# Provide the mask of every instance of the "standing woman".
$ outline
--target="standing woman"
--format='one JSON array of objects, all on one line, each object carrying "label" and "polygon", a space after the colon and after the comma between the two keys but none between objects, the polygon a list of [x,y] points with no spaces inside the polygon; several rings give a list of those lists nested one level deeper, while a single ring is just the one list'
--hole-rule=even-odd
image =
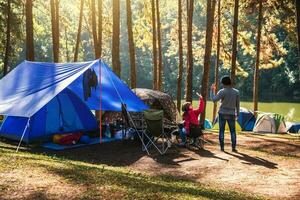
[{"label": "standing woman", "polygon": [[238,90],[232,87],[232,85],[231,80],[229,76],[224,76],[221,80],[222,86],[223,84],[223,89],[219,90],[217,94],[215,94],[216,90],[215,84],[214,83],[211,87],[210,96],[213,102],[221,101],[220,107],[218,112],[219,116],[219,139],[221,151],[224,151],[224,136],[226,121],[228,123],[231,135],[232,150],[233,152],[237,152],[236,147],[236,132],[235,128],[236,118],[238,117],[240,109],[240,105],[239,92]]}]

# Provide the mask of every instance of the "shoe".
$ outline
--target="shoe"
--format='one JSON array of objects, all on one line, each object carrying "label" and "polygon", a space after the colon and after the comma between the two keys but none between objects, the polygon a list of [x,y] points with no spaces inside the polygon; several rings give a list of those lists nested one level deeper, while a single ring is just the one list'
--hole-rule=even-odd
[{"label": "shoe", "polygon": [[232,149],[232,152],[239,152],[235,149]]},{"label": "shoe", "polygon": [[221,151],[224,152],[225,151],[224,148],[221,148]]}]

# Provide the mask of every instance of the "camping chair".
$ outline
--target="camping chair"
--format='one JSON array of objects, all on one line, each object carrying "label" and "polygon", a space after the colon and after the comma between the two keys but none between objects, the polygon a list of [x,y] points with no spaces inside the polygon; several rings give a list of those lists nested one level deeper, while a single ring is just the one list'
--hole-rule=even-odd
[{"label": "camping chair", "polygon": [[[190,128],[190,133],[186,135],[186,142],[185,146],[190,149],[193,148],[199,149],[203,149],[205,143],[211,144],[211,143],[204,139],[204,135],[202,130],[200,126],[198,125],[191,125]],[[175,136],[178,143],[181,143],[181,138],[179,133],[179,129],[185,128],[183,123],[178,123],[177,125],[178,127],[179,128],[171,133]]]},{"label": "camping chair", "polygon": [[205,140],[204,139],[204,135],[200,126],[199,125],[195,125],[191,124],[190,127],[190,131],[188,135],[187,133],[187,140],[186,144],[187,148],[195,147],[195,148],[199,149],[203,149]]},{"label": "camping chair", "polygon": [[166,133],[164,130],[163,123],[163,111],[161,110],[156,111],[150,110],[146,111],[144,111],[144,119],[146,124],[146,128],[143,132],[143,139],[145,142],[145,146],[143,150],[148,150],[153,145],[158,151],[161,155],[166,153],[166,152],[171,146],[171,135]]}]

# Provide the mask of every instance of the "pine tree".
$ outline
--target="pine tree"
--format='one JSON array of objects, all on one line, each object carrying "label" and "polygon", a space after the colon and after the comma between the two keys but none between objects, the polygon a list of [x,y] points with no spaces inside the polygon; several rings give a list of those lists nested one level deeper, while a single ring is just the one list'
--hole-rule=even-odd
[{"label": "pine tree", "polygon": [[33,7],[32,0],[26,0],[25,8],[26,10],[26,60],[34,61],[34,49],[33,32],[33,24],[32,7]]},{"label": "pine tree", "polygon": [[102,20],[103,16],[102,18],[103,8],[102,9],[103,5],[103,4],[102,0],[98,0],[98,38],[97,36],[98,44],[98,58],[101,58],[102,56]]},{"label": "pine tree", "polygon": [[185,98],[187,102],[192,102],[192,98],[193,78],[193,51],[192,44],[193,20],[194,4],[194,0],[187,0],[187,14],[188,14],[187,18],[188,22],[187,27],[187,64],[188,64],[187,69],[186,86],[185,93]]},{"label": "pine tree", "polygon": [[80,0],[80,6],[79,21],[77,34],[75,47],[74,58],[74,62],[77,62],[78,58],[79,46],[81,34],[82,25],[83,11],[84,4],[84,0]]},{"label": "pine tree", "polygon": [[120,0],[113,0],[113,27],[112,46],[112,61],[113,69],[117,76],[121,77],[121,73],[120,52]]},{"label": "pine tree", "polygon": [[158,67],[157,64],[157,44],[156,33],[157,35],[156,26],[156,15],[155,0],[151,0],[152,19],[152,41],[153,59],[153,89],[156,90],[158,89],[157,82],[158,81],[157,72]]},{"label": "pine tree", "polygon": [[90,2],[91,22],[92,33],[93,39],[95,59],[98,59],[99,57],[99,50],[98,45],[97,30],[96,15],[95,4],[95,0],[91,0]]},{"label": "pine tree", "polygon": [[53,58],[55,63],[59,62],[59,4],[58,0],[52,0],[50,1],[51,13],[51,19],[52,31],[53,49]]},{"label": "pine tree", "polygon": [[235,0],[234,9],[234,14],[233,31],[232,48],[232,54],[231,74],[232,84],[235,85],[236,74],[236,70],[237,52],[237,37],[238,31],[237,33],[238,23],[238,14],[239,4],[239,0]]},{"label": "pine tree", "polygon": [[259,73],[260,55],[261,38],[262,20],[263,16],[262,9],[262,0],[259,0],[259,15],[258,20],[257,37],[256,58],[256,62],[254,72],[254,79],[253,94],[254,112],[255,116],[257,116],[258,106],[258,90],[259,84],[258,86]]},{"label": "pine tree", "polygon": [[11,37],[11,29],[10,25],[11,21],[11,0],[8,0],[7,3],[7,21],[6,26],[7,24],[6,31],[6,38],[5,53],[4,60],[3,75],[6,75],[8,71],[8,63],[10,54],[11,44],[10,45]]},{"label": "pine tree", "polygon": [[178,0],[178,55],[179,63],[178,68],[177,85],[177,109],[180,113],[181,107],[181,91],[183,68],[183,53],[182,36],[182,0]]},{"label": "pine tree", "polygon": [[127,16],[127,25],[128,37],[128,41],[130,60],[130,84],[131,88],[136,88],[136,69],[135,52],[134,41],[133,37],[132,24],[132,15],[131,6],[131,2],[130,0],[126,0]]},{"label": "pine tree", "polygon": [[[220,56],[220,48],[221,24],[221,0],[219,0],[218,3],[218,15],[217,32],[217,53],[216,57],[215,74],[214,81],[216,89],[216,91],[218,91],[219,85],[219,74]],[[217,102],[215,102],[213,108],[213,116],[212,121],[214,121],[216,117],[217,107]]]},{"label": "pine tree", "polygon": [[156,10],[157,28],[157,37],[158,55],[158,66],[157,73],[158,79],[157,88],[158,90],[162,90],[162,75],[163,71],[162,56],[161,35],[161,26],[160,17],[159,2],[160,1],[156,0]]}]

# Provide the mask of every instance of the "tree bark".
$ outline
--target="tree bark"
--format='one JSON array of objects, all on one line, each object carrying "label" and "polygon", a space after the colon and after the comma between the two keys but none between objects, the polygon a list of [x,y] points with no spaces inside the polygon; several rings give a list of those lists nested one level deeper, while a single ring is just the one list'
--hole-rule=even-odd
[{"label": "tree bark", "polygon": [[152,11],[152,37],[153,55],[153,89],[156,90],[158,89],[157,84],[158,79],[157,74],[157,68],[158,70],[157,63],[157,48],[156,29],[156,16],[155,9],[156,11],[155,4],[155,0],[153,0],[151,1]]},{"label": "tree bark", "polygon": [[193,58],[192,39],[192,32],[193,18],[194,4],[194,0],[188,0],[187,3],[188,16],[187,17],[188,21],[187,28],[187,63],[188,61],[187,72],[186,85],[185,94],[185,98],[187,102],[192,102],[192,97],[193,79]]},{"label": "tree bark", "polygon": [[113,29],[112,48],[112,59],[113,69],[117,76],[121,77],[120,55],[120,0],[113,0]]},{"label": "tree bark", "polygon": [[136,88],[136,69],[135,52],[134,41],[132,27],[132,15],[131,6],[131,2],[130,0],[126,0],[127,16],[127,24],[128,38],[128,42],[130,58],[130,84],[131,88]]},{"label": "tree bark", "polygon": [[[207,0],[207,18],[206,33],[206,37],[205,41],[206,41],[205,49],[204,64],[204,68],[203,72],[202,81],[201,93],[205,102],[205,107],[206,108],[208,93],[208,88],[210,71],[211,57],[212,41],[213,35],[214,15],[216,0]],[[201,116],[200,124],[203,125],[204,123],[206,113],[206,109],[205,108],[204,110]]]},{"label": "tree bark", "polygon": [[[219,85],[219,72],[220,54],[220,36],[221,28],[220,24],[221,20],[221,0],[219,0],[218,3],[218,18],[217,38],[217,53],[216,58],[215,73],[214,82],[216,87],[216,91],[218,91]],[[212,121],[213,123],[216,117],[217,107],[217,102],[215,102],[213,108],[213,116]]]},{"label": "tree bark", "polygon": [[117,76],[121,77],[121,72],[120,53],[120,0],[113,0],[113,29],[112,48],[112,59],[113,69]]},{"label": "tree bark", "polygon": [[183,65],[183,52],[182,35],[182,4],[181,0],[178,0],[178,50],[179,64],[178,69],[177,86],[177,109],[179,113],[181,110],[181,91],[182,83]]},{"label": "tree bark", "polygon": [[232,50],[232,58],[231,75],[232,85],[235,85],[236,73],[236,69],[237,51],[237,36],[238,20],[238,16],[239,0],[235,0],[234,11],[234,16],[233,29],[233,33]]},{"label": "tree bark", "polygon": [[69,62],[70,62],[70,58],[68,44],[68,40],[67,27],[66,26],[64,27],[65,31],[65,41],[66,55],[66,61]]},{"label": "tree bark", "polygon": [[7,23],[6,27],[7,25],[6,34],[6,40],[5,53],[4,60],[3,75],[5,76],[7,74],[8,70],[8,64],[11,47],[10,45],[11,35],[10,37],[11,33],[11,29],[10,25],[11,17],[11,0],[7,0]]},{"label": "tree bark", "polygon": [[161,37],[161,28],[160,15],[159,6],[159,2],[160,1],[156,0],[156,8],[157,26],[157,33],[158,57],[158,73],[157,71],[158,77],[158,81],[157,86],[158,90],[162,90],[162,75],[163,71],[162,58],[162,54]]},{"label": "tree bark", "polygon": [[[298,55],[300,58],[300,0],[295,0],[296,4],[296,10],[297,20],[296,18],[297,24],[297,28],[298,44]],[[298,62],[299,72],[300,70],[300,60],[299,58]],[[300,79],[300,72],[299,74],[299,81]]]},{"label": "tree bark", "polygon": [[94,51],[95,59],[98,59],[99,57],[98,43],[97,34],[97,28],[96,17],[95,4],[95,0],[91,0],[90,3],[91,19],[91,23],[92,31]]},{"label": "tree bark", "polygon": [[26,13],[26,60],[33,61],[34,61],[34,49],[33,32],[33,24],[32,7],[32,0],[26,0],[26,7],[25,5]]},{"label": "tree bark", "polygon": [[50,1],[51,7],[51,19],[52,31],[53,49],[53,54],[54,62],[59,62],[59,9],[58,0],[52,0]]},{"label": "tree bark", "polygon": [[262,0],[259,0],[259,13],[258,22],[257,37],[257,41],[256,58],[256,62],[254,72],[254,79],[253,83],[254,83],[253,91],[253,95],[254,111],[255,116],[257,116],[258,106],[258,90],[259,84],[258,86],[259,73],[260,55],[261,36],[262,20],[263,16],[262,9]]},{"label": "tree bark", "polygon": [[98,41],[98,53],[100,59],[102,56],[102,20],[103,4],[102,0],[98,0],[98,39],[97,37]]},{"label": "tree bark", "polygon": [[74,62],[77,62],[78,60],[79,45],[81,36],[82,24],[83,12],[84,0],[81,0],[80,3],[80,8],[79,21],[77,34],[75,47],[74,58]]}]

